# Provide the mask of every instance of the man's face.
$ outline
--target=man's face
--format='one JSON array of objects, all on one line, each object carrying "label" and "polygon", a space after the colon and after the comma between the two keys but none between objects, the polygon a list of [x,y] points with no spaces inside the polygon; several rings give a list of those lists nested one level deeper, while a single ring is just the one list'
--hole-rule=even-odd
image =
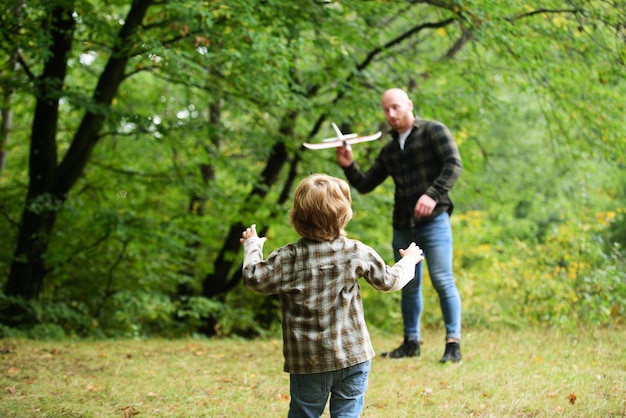
[{"label": "man's face", "polygon": [[398,132],[403,132],[407,130],[412,126],[413,120],[413,105],[410,99],[406,95],[401,92],[395,91],[389,91],[383,95],[381,102],[385,117],[390,126]]}]

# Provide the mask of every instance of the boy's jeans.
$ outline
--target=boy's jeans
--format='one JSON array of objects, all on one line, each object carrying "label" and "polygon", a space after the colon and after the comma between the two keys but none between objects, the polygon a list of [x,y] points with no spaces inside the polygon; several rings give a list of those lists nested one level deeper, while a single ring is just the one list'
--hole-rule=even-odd
[{"label": "boy's jeans", "polygon": [[291,400],[288,418],[305,418],[312,417],[319,418],[323,412],[330,393],[330,416],[334,418],[359,418],[364,405],[364,398],[368,383],[368,378],[371,361],[367,361],[350,367],[334,371],[308,374],[290,374],[290,390]]},{"label": "boy's jeans", "polygon": [[[426,224],[417,226],[407,230],[394,230],[393,240],[392,244],[396,260],[400,260],[399,249],[405,249],[411,242],[415,242],[424,252],[425,259],[429,270],[431,281],[438,294],[443,318],[445,325],[447,339],[461,339],[461,299],[453,277],[452,264],[452,234],[449,213],[443,213]],[[407,338],[420,340],[420,321],[423,308],[423,301],[421,288],[423,272],[423,262],[416,265],[415,278],[402,289],[401,307],[404,324],[404,334]]]}]

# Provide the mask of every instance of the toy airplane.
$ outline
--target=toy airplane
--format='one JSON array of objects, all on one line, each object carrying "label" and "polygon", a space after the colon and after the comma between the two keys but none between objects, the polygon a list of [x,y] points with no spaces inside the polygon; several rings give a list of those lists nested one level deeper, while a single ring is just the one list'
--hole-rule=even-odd
[{"label": "toy airplane", "polygon": [[340,147],[341,146],[346,146],[358,143],[375,140],[381,137],[382,133],[380,131],[372,135],[359,137],[358,134],[353,133],[347,134],[343,134],[336,124],[332,122],[332,125],[337,135],[338,136],[334,137],[323,139],[321,143],[305,143],[303,144],[306,148],[315,150]]}]

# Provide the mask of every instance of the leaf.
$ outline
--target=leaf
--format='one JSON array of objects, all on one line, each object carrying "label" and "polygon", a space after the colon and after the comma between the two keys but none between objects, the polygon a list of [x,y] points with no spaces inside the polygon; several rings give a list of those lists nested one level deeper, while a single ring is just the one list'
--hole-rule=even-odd
[{"label": "leaf", "polygon": [[140,411],[135,408],[135,407],[131,405],[132,406],[121,407],[123,408],[118,409],[118,411],[122,412],[124,418],[129,418],[134,416],[140,414]]},{"label": "leaf", "polygon": [[572,405],[574,405],[577,398],[576,394],[573,392],[571,392],[568,397],[569,403]]}]

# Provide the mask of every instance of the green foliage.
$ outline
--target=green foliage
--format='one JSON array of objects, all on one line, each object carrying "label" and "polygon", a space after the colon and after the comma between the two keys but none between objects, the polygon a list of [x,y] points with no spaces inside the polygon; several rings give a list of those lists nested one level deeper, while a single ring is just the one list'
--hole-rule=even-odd
[{"label": "green foliage", "polygon": [[625,308],[626,304],[626,275],[624,272],[624,261],[609,260],[609,263],[601,270],[593,271],[582,277],[578,278],[575,288],[577,295],[577,305],[576,313],[580,323],[589,323],[598,325],[602,325],[614,323],[623,323],[626,312]]},{"label": "green foliage", "polygon": [[626,247],[626,211],[622,208],[618,207],[616,211],[610,211],[600,215],[598,219],[608,226],[607,227],[603,238],[605,246],[605,251],[609,253],[623,251]]},{"label": "green foliage", "polygon": [[[267,228],[266,252],[298,238],[288,222],[290,182],[317,171],[343,177],[332,151],[303,152],[300,143],[333,135],[329,120],[348,125],[352,132],[367,133],[382,129],[379,95],[386,87],[399,86],[408,89],[420,117],[443,120],[454,132],[464,160],[464,173],[453,191],[456,275],[463,297],[465,326],[571,325],[581,323],[605,325],[624,322],[624,190],[623,164],[626,155],[623,10],[601,1],[543,2],[459,1],[438,4],[350,0],[338,2],[216,1],[205,3],[180,0],[157,3],[149,8],[140,30],[126,46],[134,52],[111,108],[93,103],[93,92],[116,44],[131,2],[82,1],[75,4],[76,32],[60,101],[54,148],[62,161],[88,111],[107,116],[88,164],[63,205],[45,195],[30,203],[32,209],[54,209],[58,215],[45,256],[47,272],[39,300],[25,303],[40,324],[31,324],[33,336],[77,335],[94,336],[192,335],[208,325],[218,334],[254,335],[278,332],[278,305],[237,285],[211,298],[202,296],[202,288],[217,270],[231,225],[256,223]],[[0,173],[0,283],[4,284],[13,260],[29,180],[29,159],[35,84],[51,44],[46,21],[48,2],[33,1],[18,10],[1,6],[0,59],[9,64],[13,53],[20,53],[20,67],[3,66],[0,89],[12,115],[6,165]],[[393,185],[390,180],[369,195],[354,195],[354,220],[348,225],[348,236],[367,242],[392,264],[390,215],[393,202]],[[381,294],[363,286],[367,318],[374,326],[397,332],[400,326],[399,294]],[[424,325],[440,327],[438,300],[426,276]],[[355,147],[356,160],[367,169],[385,138]],[[274,179],[263,177],[276,144],[284,144],[287,154]],[[232,262],[228,279],[239,268],[240,253],[229,248],[223,258]],[[3,333],[29,332],[3,326]]]},{"label": "green foliage", "polygon": [[[470,314],[466,319],[479,318],[478,324],[497,324],[522,326],[544,324],[555,326],[577,326],[583,323],[592,323],[596,325],[607,325],[623,323],[624,319],[623,303],[626,299],[624,276],[620,271],[624,270],[624,257],[606,256],[597,241],[596,234],[606,227],[606,226],[594,217],[584,221],[566,215],[550,224],[548,232],[538,232],[534,237],[525,236],[523,241],[516,237],[502,236],[510,231],[504,229],[499,233],[491,227],[486,231],[490,239],[463,246],[457,245],[456,255],[458,262],[459,281],[464,297],[464,310]],[[491,223],[484,222],[481,212],[462,214],[456,225],[470,233]]]}]

